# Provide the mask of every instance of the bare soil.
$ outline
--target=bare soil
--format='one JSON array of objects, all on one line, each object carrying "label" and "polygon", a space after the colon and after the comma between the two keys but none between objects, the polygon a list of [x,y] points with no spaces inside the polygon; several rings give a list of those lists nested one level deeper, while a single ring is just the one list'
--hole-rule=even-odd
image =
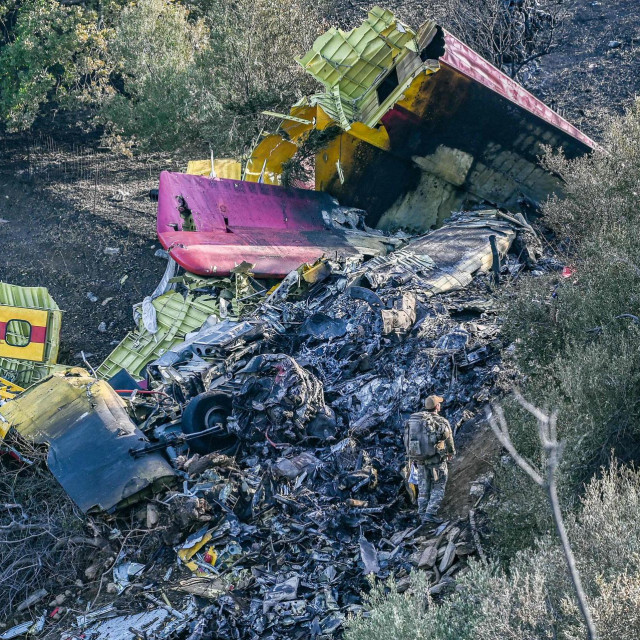
[{"label": "bare soil", "polygon": [[18,285],[47,287],[59,306],[64,310],[60,362],[74,364],[80,363],[79,351],[84,350],[92,364],[97,366],[133,325],[132,306],[153,291],[165,268],[166,261],[153,255],[160,246],[155,235],[155,203],[148,198],[149,189],[156,187],[160,170],[180,168],[165,157],[144,157],[132,159],[47,137],[28,138],[4,136],[0,141],[0,279]]}]

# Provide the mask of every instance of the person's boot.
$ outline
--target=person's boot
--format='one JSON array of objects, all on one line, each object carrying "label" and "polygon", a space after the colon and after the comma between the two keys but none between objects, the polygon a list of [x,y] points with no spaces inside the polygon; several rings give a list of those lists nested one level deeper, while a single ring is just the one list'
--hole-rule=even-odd
[{"label": "person's boot", "polygon": [[440,524],[445,521],[444,520],[436,515],[428,513],[423,515],[421,520],[423,524]]}]

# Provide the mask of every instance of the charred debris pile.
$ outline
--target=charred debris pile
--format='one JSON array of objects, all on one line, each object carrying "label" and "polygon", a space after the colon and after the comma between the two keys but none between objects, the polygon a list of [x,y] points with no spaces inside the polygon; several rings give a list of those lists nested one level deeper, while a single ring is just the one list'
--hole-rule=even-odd
[{"label": "charred debris pile", "polygon": [[[442,228],[423,236],[391,238],[372,231],[361,232],[395,245],[395,250],[373,258],[324,259],[291,272],[270,291],[244,267],[229,278],[193,278],[169,268],[175,288],[155,299],[157,333],[163,324],[163,302],[174,297],[212,311],[199,327],[146,355],[141,372],[114,371],[118,348],[104,366],[111,367],[110,384],[81,369],[66,369],[46,378],[0,407],[3,425],[20,439],[48,445],[47,467],[86,516],[79,545],[89,538],[92,552],[77,567],[77,583],[57,605],[52,587],[21,595],[25,602],[17,616],[31,615],[21,628],[81,638],[233,637],[238,638],[319,637],[338,634],[346,617],[361,610],[361,595],[371,576],[394,579],[406,587],[412,570],[428,570],[434,596],[455,588],[455,575],[464,569],[467,556],[481,548],[473,514],[450,508],[451,518],[434,530],[419,528],[406,475],[401,429],[406,418],[431,391],[445,395],[445,414],[457,432],[480,418],[484,403],[508,389],[515,374],[505,366],[495,296],[500,279],[516,278],[530,270],[558,269],[562,266],[542,256],[537,238],[524,219],[492,210],[456,214]],[[481,498],[483,482],[456,488],[454,477],[449,490]],[[144,348],[145,320],[140,319],[139,331],[122,344]],[[8,439],[18,460],[6,464],[28,464],[15,440]],[[359,222],[357,212],[344,209],[339,219]],[[251,296],[251,306],[239,307],[238,298]]]}]

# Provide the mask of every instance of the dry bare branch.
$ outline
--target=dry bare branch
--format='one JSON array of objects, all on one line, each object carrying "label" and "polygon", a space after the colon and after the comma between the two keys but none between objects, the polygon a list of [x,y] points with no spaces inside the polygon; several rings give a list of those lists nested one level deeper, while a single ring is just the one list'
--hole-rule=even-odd
[{"label": "dry bare branch", "polygon": [[567,534],[562,515],[557,490],[556,475],[563,447],[557,440],[557,411],[547,413],[526,400],[519,392],[515,391],[514,396],[520,405],[537,420],[539,437],[545,456],[546,473],[544,477],[540,474],[518,453],[509,436],[506,419],[502,408],[498,405],[492,406],[492,411],[487,411],[489,424],[500,442],[516,463],[532,480],[546,491],[557,533],[561,543],[567,566],[586,628],[588,640],[597,640],[597,633],[593,621],[574,556]]}]

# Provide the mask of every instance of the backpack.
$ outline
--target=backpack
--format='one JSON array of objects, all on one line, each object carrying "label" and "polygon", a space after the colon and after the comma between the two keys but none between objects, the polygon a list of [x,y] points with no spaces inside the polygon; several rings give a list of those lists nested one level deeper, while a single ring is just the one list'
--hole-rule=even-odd
[{"label": "backpack", "polygon": [[405,426],[404,441],[407,458],[418,461],[424,461],[439,454],[438,442],[441,440],[439,426],[436,418],[428,412],[425,411],[411,414]]}]

